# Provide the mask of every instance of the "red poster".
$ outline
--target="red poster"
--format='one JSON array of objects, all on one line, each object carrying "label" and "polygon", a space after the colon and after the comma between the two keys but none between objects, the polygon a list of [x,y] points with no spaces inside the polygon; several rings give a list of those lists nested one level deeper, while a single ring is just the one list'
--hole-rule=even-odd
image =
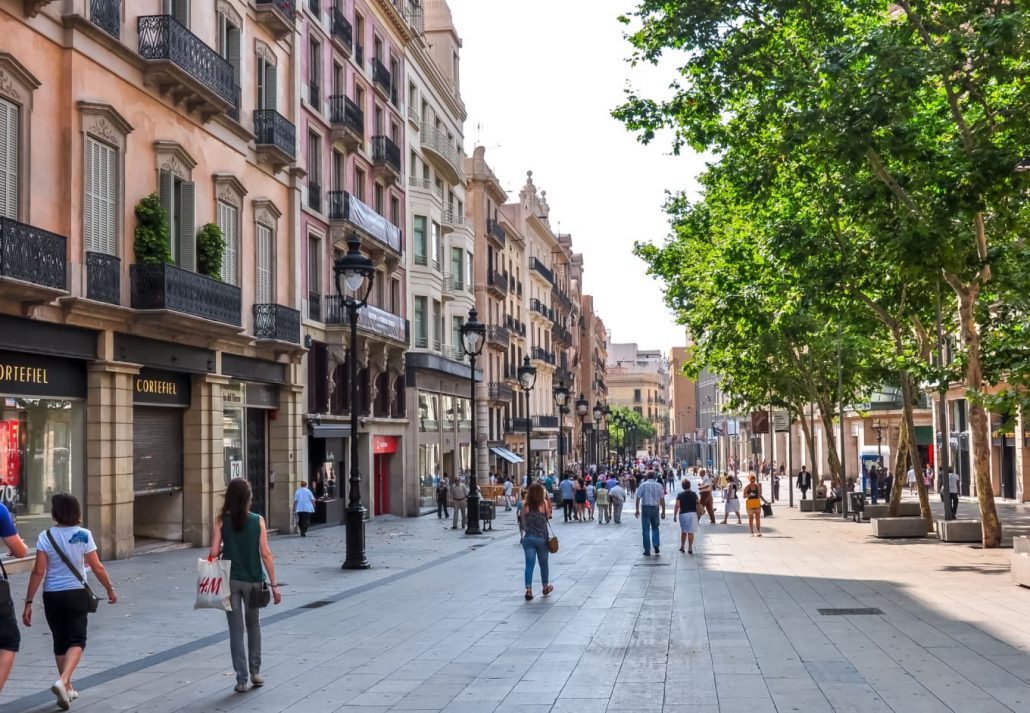
[{"label": "red poster", "polygon": [[397,437],[387,436],[373,436],[373,453],[377,455],[380,454],[391,454],[397,452]]},{"label": "red poster", "polygon": [[10,486],[17,487],[20,483],[20,459],[19,436],[20,423],[16,419],[6,421],[0,421],[0,486]]}]

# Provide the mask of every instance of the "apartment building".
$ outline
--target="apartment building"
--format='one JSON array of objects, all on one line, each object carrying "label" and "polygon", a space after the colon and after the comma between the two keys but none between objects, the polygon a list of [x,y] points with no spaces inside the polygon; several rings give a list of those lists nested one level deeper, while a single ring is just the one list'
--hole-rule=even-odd
[{"label": "apartment building", "polygon": [[[460,331],[476,301],[474,266],[477,245],[472,221],[467,218],[463,134],[466,112],[460,91],[460,40],[446,2],[431,2],[425,9],[424,31],[407,44],[405,51],[407,74],[403,93],[407,103],[407,230],[412,242],[405,261],[409,282],[408,310],[412,326],[406,370],[408,408],[413,417],[408,432],[404,514],[412,514],[436,509],[434,476],[453,475],[472,469],[472,395],[470,391],[470,366],[461,346]],[[485,404],[480,401],[480,424],[485,418]],[[485,458],[477,471],[486,474]]]},{"label": "apartment building", "polygon": [[660,350],[640,350],[636,343],[610,343],[607,366],[608,384],[610,396],[609,403],[633,409],[655,428],[655,436],[637,444],[639,450],[646,450],[653,456],[663,456],[668,453],[669,437],[669,379],[668,362]]},{"label": "apartment building", "polygon": [[699,457],[696,434],[698,424],[696,383],[682,372],[689,357],[689,349],[685,347],[673,347],[670,356],[670,432],[672,443],[672,456],[675,461],[693,464]]},{"label": "apartment building", "polygon": [[[581,297],[581,318],[578,336],[580,341],[579,360],[580,387],[579,392],[592,408],[596,403],[609,404],[607,376],[608,342],[607,331],[603,321],[595,310],[593,296],[588,294]],[[580,440],[579,452],[587,454],[587,460],[591,460],[590,455],[593,451],[590,442],[593,438],[592,414],[584,420],[581,427],[589,437]]]},{"label": "apartment building", "polygon": [[[404,366],[409,341],[406,248],[401,227],[406,225],[406,185],[401,147],[406,143],[407,118],[404,106],[407,45],[421,38],[422,4],[397,0],[306,0],[297,4],[298,84],[303,186],[298,226],[302,256],[301,271],[305,304],[303,329],[307,355],[306,452],[302,468],[318,495],[323,495],[315,521],[340,522],[343,510],[342,485],[350,468],[350,412],[355,407],[362,418],[358,463],[363,478],[362,499],[372,517],[386,513],[410,514],[414,495],[406,485],[403,453],[409,425]],[[350,344],[349,321],[333,271],[333,262],[344,254],[351,235],[360,237],[362,251],[376,266],[367,306],[359,312],[357,344]],[[357,360],[358,403],[350,404],[349,359]]]},{"label": "apartment building", "polygon": [[104,558],[130,557],[140,547],[178,542],[205,546],[225,487],[231,478],[246,477],[254,489],[254,508],[280,529],[290,524],[289,494],[298,478],[298,435],[301,418],[300,321],[294,233],[289,218],[295,207],[294,13],[288,3],[166,0],[0,3],[0,25],[6,49],[0,51],[0,436],[0,473],[4,503],[18,516],[20,533],[30,542],[49,524],[49,497],[57,491],[77,494]]}]

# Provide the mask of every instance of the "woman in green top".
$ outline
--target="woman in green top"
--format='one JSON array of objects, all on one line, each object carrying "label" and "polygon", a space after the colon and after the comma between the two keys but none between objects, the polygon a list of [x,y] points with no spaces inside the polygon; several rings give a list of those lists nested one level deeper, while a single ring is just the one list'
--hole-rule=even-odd
[{"label": "woman in green top", "polygon": [[[209,558],[221,557],[231,562],[230,577],[231,611],[226,612],[229,627],[231,656],[237,679],[235,692],[247,691],[248,678],[253,686],[263,686],[264,680],[260,674],[261,656],[261,637],[258,607],[253,600],[260,595],[264,581],[263,565],[267,572],[274,601],[278,606],[282,598],[278,588],[273,558],[268,545],[266,526],[262,517],[250,511],[252,495],[248,480],[238,478],[232,480],[227,487],[223,506],[215,521]],[[244,647],[244,626],[248,645]]]}]

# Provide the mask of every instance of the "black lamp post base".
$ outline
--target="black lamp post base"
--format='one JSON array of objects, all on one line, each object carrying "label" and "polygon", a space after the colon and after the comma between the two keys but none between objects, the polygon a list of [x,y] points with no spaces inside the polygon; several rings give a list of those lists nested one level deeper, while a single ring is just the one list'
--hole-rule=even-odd
[{"label": "black lamp post base", "polygon": [[365,518],[366,509],[360,505],[353,508],[349,507],[345,509],[344,517],[346,550],[346,558],[341,569],[358,570],[370,568],[370,564],[366,558],[365,547]]},{"label": "black lamp post base", "polygon": [[483,535],[480,524],[480,499],[478,494],[470,494],[467,498],[466,526],[465,535]]}]

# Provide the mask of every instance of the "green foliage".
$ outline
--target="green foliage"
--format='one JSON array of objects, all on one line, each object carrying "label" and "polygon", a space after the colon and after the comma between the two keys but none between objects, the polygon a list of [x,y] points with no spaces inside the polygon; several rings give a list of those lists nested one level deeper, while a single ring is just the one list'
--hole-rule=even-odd
[{"label": "green foliage", "polygon": [[225,243],[222,231],[216,223],[207,223],[200,230],[197,237],[197,265],[199,273],[217,279],[221,279],[222,264],[225,250]]},{"label": "green foliage", "polygon": [[649,422],[632,408],[616,406],[611,406],[609,417],[610,428],[612,443],[612,448],[621,451],[630,443],[642,444],[646,440],[652,438],[657,434],[653,424]]},{"label": "green foliage", "polygon": [[170,247],[168,216],[156,193],[152,193],[139,201],[135,207],[137,225],[134,231],[134,252],[136,264],[164,264],[172,262]]}]

